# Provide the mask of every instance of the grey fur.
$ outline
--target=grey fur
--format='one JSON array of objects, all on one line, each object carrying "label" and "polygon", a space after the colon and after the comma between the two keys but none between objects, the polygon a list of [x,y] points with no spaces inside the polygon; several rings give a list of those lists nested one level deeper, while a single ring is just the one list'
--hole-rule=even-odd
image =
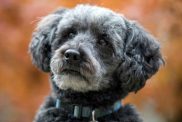
[{"label": "grey fur", "polygon": [[[84,93],[91,91],[101,91],[104,89],[111,88],[116,80],[120,82],[121,88],[128,92],[135,91],[135,92],[142,88],[145,84],[146,80],[156,73],[163,61],[160,51],[160,45],[152,35],[146,31],[137,23],[128,19],[123,16],[105,8],[87,5],[79,5],[72,9],[61,9],[43,18],[39,23],[35,32],[34,32],[32,40],[30,44],[30,50],[33,62],[38,68],[46,72],[51,72],[53,77],[52,82],[54,82],[59,89],[66,90],[72,89],[71,90]],[[74,49],[80,52],[82,56],[82,61],[78,66],[65,63],[64,52],[68,49]],[[64,72],[65,69],[73,70],[77,72]]]}]

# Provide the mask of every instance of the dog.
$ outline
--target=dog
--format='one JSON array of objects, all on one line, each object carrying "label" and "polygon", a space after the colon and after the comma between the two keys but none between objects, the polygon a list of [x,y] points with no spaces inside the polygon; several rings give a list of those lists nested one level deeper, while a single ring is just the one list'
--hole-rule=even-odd
[{"label": "dog", "polygon": [[136,22],[128,19],[122,15],[106,8],[90,5],[78,5],[71,9],[61,8],[46,16],[39,22],[34,32],[30,43],[29,50],[32,58],[32,62],[41,70],[50,74],[51,92],[39,109],[35,117],[34,122],[142,122],[141,118],[132,105],[122,105],[121,100],[125,98],[130,92],[136,92],[145,86],[146,81],[158,71],[160,66],[164,63],[160,49],[160,43],[148,32]]}]

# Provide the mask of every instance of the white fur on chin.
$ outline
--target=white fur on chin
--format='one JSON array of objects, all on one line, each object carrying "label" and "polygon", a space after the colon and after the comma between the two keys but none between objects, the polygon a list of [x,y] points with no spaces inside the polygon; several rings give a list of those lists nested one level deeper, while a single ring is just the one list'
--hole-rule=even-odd
[{"label": "white fur on chin", "polygon": [[59,88],[64,90],[71,89],[75,91],[84,92],[92,90],[93,91],[99,90],[99,84],[97,83],[89,83],[89,81],[86,81],[82,76],[70,74],[64,73],[59,74],[61,75],[56,75],[54,76],[54,80],[56,84]]}]

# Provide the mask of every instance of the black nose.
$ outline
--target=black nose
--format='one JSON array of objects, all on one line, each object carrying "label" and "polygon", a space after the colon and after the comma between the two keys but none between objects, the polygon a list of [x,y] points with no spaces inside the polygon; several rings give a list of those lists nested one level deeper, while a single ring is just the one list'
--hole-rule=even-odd
[{"label": "black nose", "polygon": [[76,62],[80,61],[80,52],[74,49],[70,49],[66,50],[64,54],[65,58],[67,61],[75,63]]}]

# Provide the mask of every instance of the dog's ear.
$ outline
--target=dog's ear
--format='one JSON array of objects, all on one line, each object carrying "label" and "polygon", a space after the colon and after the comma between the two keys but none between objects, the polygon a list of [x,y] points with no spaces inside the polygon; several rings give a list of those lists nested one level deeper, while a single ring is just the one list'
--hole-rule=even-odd
[{"label": "dog's ear", "polygon": [[29,51],[31,55],[33,63],[34,64],[40,69],[45,72],[49,72],[50,70],[50,66],[51,50],[51,45],[54,40],[56,29],[57,31],[57,26],[62,17],[62,16],[67,9],[63,8],[57,10],[51,14],[45,17],[39,22],[35,31],[33,34],[32,39],[29,46]]},{"label": "dog's ear", "polygon": [[159,68],[164,62],[161,55],[160,50],[160,45],[158,41],[149,33],[144,30],[141,26],[134,22],[131,22],[127,20],[126,22],[128,27],[126,34],[126,36],[124,46],[123,57],[122,62],[119,67],[118,70],[117,75],[121,83],[122,88],[127,90],[128,91],[133,91],[137,92],[140,89],[145,85],[147,79],[148,79],[157,72]]}]

